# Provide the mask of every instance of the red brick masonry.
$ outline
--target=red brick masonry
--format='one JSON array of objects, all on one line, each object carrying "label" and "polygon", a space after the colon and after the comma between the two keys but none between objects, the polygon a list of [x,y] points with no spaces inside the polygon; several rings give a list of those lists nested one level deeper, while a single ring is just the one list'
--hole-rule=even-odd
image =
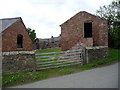
[{"label": "red brick masonry", "polygon": [[[72,17],[68,20],[59,26],[61,26],[61,38],[60,43],[62,50],[68,50],[75,46],[75,45],[79,43],[79,44],[81,47],[92,46],[108,46],[108,29],[107,22],[106,20],[99,17],[91,14],[87,12],[83,11],[76,14],[76,15]],[[90,38],[84,38],[84,22],[92,22],[92,37]]]},{"label": "red brick masonry", "polygon": [[[2,50],[3,52],[16,51],[31,51],[32,49],[32,42],[25,27],[24,22],[23,24],[22,20],[19,20],[17,21],[5,30],[2,32]],[[23,48],[19,49],[17,47],[17,35],[19,34],[23,35]]]}]

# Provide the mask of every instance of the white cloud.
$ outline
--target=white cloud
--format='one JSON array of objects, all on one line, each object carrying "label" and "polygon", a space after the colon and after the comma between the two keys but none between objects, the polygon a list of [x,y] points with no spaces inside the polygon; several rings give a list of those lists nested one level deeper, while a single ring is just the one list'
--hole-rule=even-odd
[{"label": "white cloud", "polygon": [[1,5],[0,6],[0,12],[1,10],[0,18],[16,17],[21,16],[26,26],[36,30],[37,36],[39,38],[47,38],[53,36],[58,36],[60,33],[60,29],[59,25],[61,24],[74,15],[80,11],[87,11],[91,13],[95,14],[95,12],[99,7],[110,3],[113,0],[0,0]]}]

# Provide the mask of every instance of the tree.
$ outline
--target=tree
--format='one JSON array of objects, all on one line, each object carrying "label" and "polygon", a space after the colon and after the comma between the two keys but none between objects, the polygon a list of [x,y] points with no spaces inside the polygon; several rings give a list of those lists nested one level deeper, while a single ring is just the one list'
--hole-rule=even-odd
[{"label": "tree", "polygon": [[117,1],[114,1],[110,4],[106,6],[106,5],[103,6],[99,8],[100,9],[96,11],[98,12],[96,12],[98,16],[99,16],[106,19],[108,22],[108,36],[109,40],[108,38],[109,44],[109,46],[115,48],[120,48],[120,41],[119,43],[120,39],[120,1],[119,0],[115,0]]},{"label": "tree", "polygon": [[36,36],[35,30],[30,28],[27,28],[27,30],[29,34],[29,36],[31,37],[33,44],[35,42]]}]

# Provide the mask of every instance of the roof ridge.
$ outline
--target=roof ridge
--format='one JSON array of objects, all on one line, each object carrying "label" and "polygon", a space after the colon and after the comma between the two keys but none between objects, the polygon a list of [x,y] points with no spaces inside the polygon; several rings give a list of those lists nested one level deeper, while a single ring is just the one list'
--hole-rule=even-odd
[{"label": "roof ridge", "polygon": [[107,19],[105,19],[93,14],[86,11],[80,11],[74,15],[67,20],[63,23],[60,25],[60,26],[64,24],[73,18],[77,15],[82,14],[80,13],[85,13],[93,16],[100,19],[105,20]]},{"label": "roof ridge", "polygon": [[21,17],[15,17],[11,18],[4,18],[0,19],[1,20],[5,20],[16,19],[21,19]]}]

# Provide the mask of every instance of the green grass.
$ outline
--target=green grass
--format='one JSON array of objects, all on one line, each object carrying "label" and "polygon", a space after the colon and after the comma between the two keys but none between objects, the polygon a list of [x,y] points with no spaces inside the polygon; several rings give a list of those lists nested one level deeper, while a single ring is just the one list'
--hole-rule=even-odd
[{"label": "green grass", "polygon": [[39,50],[36,51],[36,53],[43,53],[56,52],[60,52],[61,50],[61,48],[57,47],[55,48],[51,48]]},{"label": "green grass", "polygon": [[[61,50],[61,48],[49,48],[47,49],[38,50],[37,49],[36,54],[45,53],[56,52],[60,52]],[[45,56],[55,55],[59,55],[59,53],[54,53],[56,54],[50,54],[40,55],[36,55],[36,57]],[[41,60],[44,59],[48,59],[48,57],[44,57],[46,58],[41,58]],[[39,60],[39,58],[36,58],[36,60]]]},{"label": "green grass", "polygon": [[[40,55],[36,55],[36,57],[49,56],[53,56],[54,58],[53,59],[48,57],[40,58],[41,59],[37,58],[35,59],[37,60],[41,60],[39,61],[36,61],[36,63],[38,63],[48,62],[48,61],[49,60],[45,60],[43,59],[52,59],[50,60],[49,61],[56,61],[57,61],[59,57],[54,57],[54,55],[60,55],[60,53],[53,53],[55,54],[50,54]],[[56,52],[60,52],[61,50],[61,48],[57,48],[59,47],[55,48],[52,48],[44,49],[36,51],[36,54],[45,53]],[[55,65],[56,63],[57,62],[53,62],[51,63],[46,63],[38,65],[38,66],[43,65],[53,64],[51,65],[53,66],[57,66]],[[37,67],[37,69],[46,68],[46,66],[42,66],[44,67]],[[43,60],[45,61],[40,61],[42,60]],[[59,63],[58,61],[57,63]],[[54,59],[55,58],[57,59]]]},{"label": "green grass", "polygon": [[24,73],[19,73],[9,74],[3,75],[3,81],[2,85],[3,87],[15,85],[26,83],[28,83],[32,81],[33,83],[33,81],[37,81],[39,78],[39,80],[44,79],[48,77],[48,72],[22,72]]},{"label": "green grass", "polygon": [[[39,71],[35,72],[26,72],[14,74],[9,74],[3,75],[3,80],[2,85],[3,87],[7,87],[16,85],[28,83],[36,81],[45,79],[55,77],[69,74],[82,71],[85,70],[91,69],[94,68],[99,67],[110,64],[117,62],[119,59],[120,61],[120,58],[117,56],[120,56],[120,55],[117,54],[119,54],[118,51],[120,51],[120,50],[115,49],[111,49],[110,47],[109,52],[109,56],[107,58],[99,60],[94,61],[88,64],[83,66],[77,65],[70,66],[57,68],[44,70]],[[51,52],[51,51],[53,48],[49,49],[46,50],[48,51],[42,50],[40,50],[35,53],[38,53],[40,52],[43,53]],[[60,51],[60,48],[55,48],[53,52]]]}]

